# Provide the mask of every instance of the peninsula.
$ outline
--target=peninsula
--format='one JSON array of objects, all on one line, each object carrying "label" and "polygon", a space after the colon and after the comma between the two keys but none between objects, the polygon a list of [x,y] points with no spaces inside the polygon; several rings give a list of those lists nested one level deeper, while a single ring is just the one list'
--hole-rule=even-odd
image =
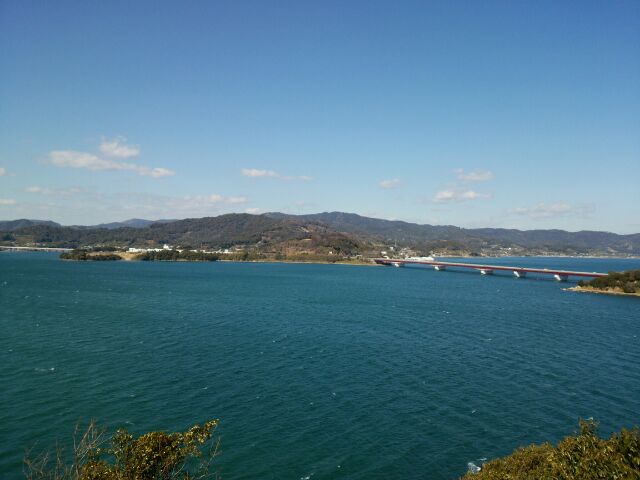
[{"label": "peninsula", "polygon": [[606,276],[597,278],[587,281],[580,281],[577,286],[567,289],[572,291],[603,294],[633,296],[640,297],[640,270],[631,270],[623,272],[611,272]]}]

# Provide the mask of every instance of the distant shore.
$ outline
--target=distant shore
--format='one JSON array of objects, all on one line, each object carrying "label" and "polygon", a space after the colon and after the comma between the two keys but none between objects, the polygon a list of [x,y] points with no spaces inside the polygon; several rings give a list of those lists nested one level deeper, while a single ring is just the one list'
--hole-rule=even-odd
[{"label": "distant shore", "polygon": [[380,266],[372,261],[362,261],[356,260],[352,261],[346,260],[341,261],[313,260],[298,260],[276,259],[254,259],[250,260],[220,259],[219,262],[230,263],[272,263],[295,264],[312,264],[331,265],[335,264],[342,265],[365,266]]},{"label": "distant shore", "polygon": [[[504,255],[490,255],[448,254],[435,254],[435,257],[440,258],[496,259],[509,258],[558,258],[581,259],[596,259],[605,260],[609,259],[630,260],[640,260],[640,256],[599,255],[574,255],[552,254],[542,255],[538,254]],[[0,245],[0,251],[29,252],[41,251],[42,252],[65,252],[75,250],[71,248],[57,247],[14,246],[12,245]],[[319,260],[302,261],[282,259],[260,259],[248,261],[258,261],[292,263],[317,263],[322,264],[327,263],[342,263],[340,262],[325,261]],[[126,260],[133,260],[130,257],[130,252],[116,252]],[[350,264],[356,264],[359,262],[353,261],[344,261],[343,263]],[[361,264],[367,265],[370,263],[365,261],[360,261]],[[226,261],[221,258],[220,261]]]}]

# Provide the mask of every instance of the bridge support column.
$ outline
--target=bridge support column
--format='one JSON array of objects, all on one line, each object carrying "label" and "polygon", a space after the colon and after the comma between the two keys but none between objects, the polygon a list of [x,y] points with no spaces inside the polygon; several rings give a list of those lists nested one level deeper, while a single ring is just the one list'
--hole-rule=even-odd
[{"label": "bridge support column", "polygon": [[516,278],[525,278],[527,273],[526,271],[514,270],[513,273]]},{"label": "bridge support column", "polygon": [[442,265],[434,265],[434,269],[437,271],[444,271],[446,270],[446,266]]},{"label": "bridge support column", "polygon": [[566,274],[554,274],[554,279],[557,281],[562,282],[566,282],[568,279],[568,275]]},{"label": "bridge support column", "polygon": [[492,275],[494,272],[494,270],[490,269],[480,269],[480,273],[483,275]]}]

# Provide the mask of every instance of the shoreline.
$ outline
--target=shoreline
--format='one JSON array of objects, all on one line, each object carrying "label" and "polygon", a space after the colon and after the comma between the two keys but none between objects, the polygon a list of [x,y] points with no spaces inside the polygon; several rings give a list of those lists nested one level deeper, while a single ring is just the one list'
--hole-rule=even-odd
[{"label": "shoreline", "polygon": [[[168,260],[138,260],[138,259],[122,257],[120,260],[110,260],[107,262],[148,263],[207,263],[257,263],[282,264],[307,264],[330,265],[366,266],[381,266],[373,262],[361,262],[339,261],[334,262],[317,260],[304,261],[302,260],[277,260],[273,259],[255,260],[233,260],[221,259],[213,261],[203,260],[188,260],[184,259]],[[100,262],[99,260],[65,259],[60,259],[61,261],[70,262]]]},{"label": "shoreline", "polygon": [[[640,260],[640,256],[621,256],[617,255],[611,256],[589,255],[564,255],[560,254],[556,255],[502,255],[498,256],[492,255],[481,255],[477,256],[465,255],[458,255],[453,254],[449,255],[437,255],[437,258],[459,258],[480,259],[484,258],[491,259],[514,258],[558,258],[581,259],[590,259],[605,260],[609,259],[630,260]],[[73,248],[63,247],[45,247],[0,245],[0,252],[14,252],[18,253],[23,252],[62,252],[75,250]],[[287,263],[338,263],[340,262],[308,261],[293,261],[266,259],[264,260],[249,260],[253,261],[282,262]],[[118,254],[129,253],[127,252],[118,252]],[[368,264],[368,262],[362,262],[362,264]],[[343,262],[347,264],[352,262]]]},{"label": "shoreline", "polygon": [[606,295],[624,296],[629,297],[633,297],[640,298],[640,293],[629,293],[611,290],[604,290],[592,288],[587,288],[579,286],[564,288],[563,290],[567,291],[583,293],[588,293]]}]

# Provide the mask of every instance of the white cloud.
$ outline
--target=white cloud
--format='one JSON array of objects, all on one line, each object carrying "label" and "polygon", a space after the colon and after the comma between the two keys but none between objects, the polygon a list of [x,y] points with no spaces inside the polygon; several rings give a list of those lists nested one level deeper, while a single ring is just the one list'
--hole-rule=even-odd
[{"label": "white cloud", "polygon": [[306,176],[288,176],[282,175],[276,172],[271,170],[267,170],[248,168],[241,168],[241,174],[248,177],[255,178],[276,178],[281,180],[290,181],[307,181],[312,180],[312,177]]},{"label": "white cloud", "polygon": [[466,172],[461,168],[454,170],[454,172],[459,180],[470,182],[480,182],[487,181],[493,179],[494,174],[490,171],[480,171]]},{"label": "white cloud", "polygon": [[395,179],[390,179],[381,181],[379,184],[380,187],[384,189],[393,189],[399,187],[401,184],[401,180],[397,178],[393,178]]},{"label": "white cloud", "polygon": [[4,176],[6,173],[6,169],[4,167],[0,167],[0,176]]},{"label": "white cloud", "polygon": [[134,170],[138,172],[138,174],[143,175],[150,176],[154,178],[160,178],[175,175],[175,171],[166,168],[160,167],[152,168],[139,166],[135,166],[138,167]]},{"label": "white cloud", "polygon": [[470,201],[474,200],[491,198],[490,194],[479,193],[472,190],[449,189],[438,191],[432,201],[435,203],[449,203]]},{"label": "white cloud", "polygon": [[278,178],[281,176],[275,172],[270,170],[250,169],[246,168],[242,168],[241,171],[242,175],[253,178],[266,177]]},{"label": "white cloud", "polygon": [[0,206],[6,206],[15,205],[16,203],[17,202],[13,199],[1,199],[0,197]]},{"label": "white cloud", "polygon": [[596,210],[594,204],[573,205],[565,203],[556,203],[552,204],[540,203],[534,206],[523,208],[516,208],[508,210],[510,214],[526,216],[535,220],[566,216],[588,217]]},{"label": "white cloud", "polygon": [[99,148],[103,155],[108,157],[123,158],[131,158],[139,155],[141,149],[137,146],[131,145],[125,145],[126,139],[125,137],[118,137],[112,140],[108,140],[103,138]]},{"label": "white cloud", "polygon": [[260,214],[258,213],[262,210],[259,208],[249,208],[245,210],[245,213],[254,214]]},{"label": "white cloud", "polygon": [[131,163],[106,159],[90,153],[66,150],[60,151],[53,151],[49,153],[49,162],[55,166],[65,168],[77,168],[86,169],[94,171],[131,171],[143,176],[149,176],[153,178],[160,178],[174,175],[175,172],[166,168],[154,168]]}]

